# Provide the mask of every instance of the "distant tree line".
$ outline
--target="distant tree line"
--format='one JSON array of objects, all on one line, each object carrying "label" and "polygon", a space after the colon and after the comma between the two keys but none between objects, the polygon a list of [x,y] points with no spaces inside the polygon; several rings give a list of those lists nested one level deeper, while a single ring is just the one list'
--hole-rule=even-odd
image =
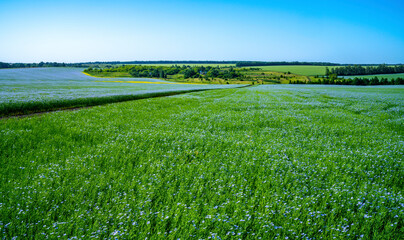
[{"label": "distant tree line", "polygon": [[325,66],[338,66],[341,65],[336,63],[322,62],[300,62],[296,61],[292,62],[270,62],[252,61],[242,61],[236,63],[236,67],[258,66],[271,66],[290,65],[306,65]]},{"label": "distant tree line", "polygon": [[177,65],[169,66],[158,66],[136,65],[123,65],[121,66],[108,66],[104,68],[95,68],[91,67],[83,71],[89,73],[117,72],[125,72],[129,73],[133,77],[143,77],[162,78],[166,78],[170,75],[183,74],[184,79],[191,78],[212,78],[233,79],[241,76],[241,74],[232,67],[223,67],[215,66],[217,67],[207,66],[193,66],[185,65],[181,66]]},{"label": "distant tree line", "polygon": [[46,67],[88,67],[91,65],[105,65],[110,64],[108,65],[137,64],[187,64],[236,64],[237,61],[123,61],[125,62],[117,61],[108,61],[104,62],[97,61],[93,62],[69,63],[46,62],[34,63],[10,63],[0,62],[0,68],[23,68]]},{"label": "distant tree line", "polygon": [[0,62],[0,69],[9,68],[27,68],[46,67],[86,67],[87,65],[80,63],[64,63],[50,62],[30,63],[10,63]]},{"label": "distant tree line", "polygon": [[180,72],[184,74],[184,78],[197,78],[201,77],[214,78],[229,79],[233,79],[239,77],[241,77],[241,74],[232,67],[222,67],[202,66],[198,66],[192,67],[188,66],[188,67]]},{"label": "distant tree line", "polygon": [[385,74],[404,73],[404,65],[400,64],[401,65],[397,65],[389,66],[385,64],[381,64],[377,66],[368,66],[354,65],[335,68],[330,69],[326,68],[326,75],[335,74],[339,76],[360,75],[364,75]]},{"label": "distant tree line", "polygon": [[308,82],[302,81],[292,81],[289,83],[294,84],[324,84],[345,85],[357,85],[361,86],[376,85],[403,85],[404,83],[404,78],[397,78],[389,80],[386,78],[380,78],[376,77],[370,78],[359,78],[357,77],[344,79],[346,78],[338,78],[334,77],[337,75],[332,75],[332,77],[320,79],[317,81]]},{"label": "distant tree line", "polygon": [[179,64],[183,65],[196,64],[235,64],[238,62],[236,61],[174,61],[164,60],[160,60],[158,61],[108,61],[102,62],[98,61],[94,62],[84,62],[81,64],[113,64],[111,65],[120,64],[137,64],[141,65],[154,64],[170,64],[174,65]]}]

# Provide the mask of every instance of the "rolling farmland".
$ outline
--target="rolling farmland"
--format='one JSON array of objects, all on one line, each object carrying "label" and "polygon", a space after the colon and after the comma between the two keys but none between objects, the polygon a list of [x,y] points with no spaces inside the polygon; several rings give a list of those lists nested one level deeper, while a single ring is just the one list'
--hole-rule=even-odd
[{"label": "rolling farmland", "polygon": [[399,239],[403,232],[404,215],[403,180],[404,88],[400,86],[380,86],[376,87],[263,85],[239,89],[225,89],[119,103],[67,112],[54,112],[32,117],[0,119],[0,157],[2,164],[0,171],[0,237],[6,239],[15,237],[30,238],[109,239],[191,239],[275,239]]},{"label": "rolling farmland", "polygon": [[201,89],[225,88],[238,86],[240,85],[220,85],[188,84],[174,84],[171,82],[155,79],[133,78],[96,78],[81,74],[83,69],[73,68],[29,68],[25,69],[0,69],[0,116],[50,110],[60,108],[78,107],[102,104],[151,96],[164,95],[169,92],[178,92],[191,91]]},{"label": "rolling farmland", "polygon": [[0,1],[0,190],[0,240],[86,240],[95,239],[120,240],[400,240],[404,238],[404,1],[119,1]]},{"label": "rolling farmland", "polygon": [[[292,72],[290,73],[301,75],[310,76],[321,75],[319,76],[325,75],[326,67],[327,66],[310,66],[312,65],[307,66],[295,65],[297,66],[290,65],[287,65],[283,66],[256,66],[259,68],[265,71],[284,72]],[[332,65],[331,67],[327,67],[329,68],[333,68]]]}]

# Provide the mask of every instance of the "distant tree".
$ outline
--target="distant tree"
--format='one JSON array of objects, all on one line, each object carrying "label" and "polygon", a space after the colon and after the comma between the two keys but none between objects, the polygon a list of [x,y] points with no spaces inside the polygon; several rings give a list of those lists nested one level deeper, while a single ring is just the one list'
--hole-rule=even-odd
[{"label": "distant tree", "polygon": [[326,67],[325,72],[326,77],[327,76],[330,75],[330,71],[328,67]]}]

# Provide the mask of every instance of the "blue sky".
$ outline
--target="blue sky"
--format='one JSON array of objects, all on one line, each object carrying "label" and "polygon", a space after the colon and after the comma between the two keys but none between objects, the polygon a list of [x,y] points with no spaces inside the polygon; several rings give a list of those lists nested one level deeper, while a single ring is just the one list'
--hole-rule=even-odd
[{"label": "blue sky", "polygon": [[284,0],[270,1],[184,1],[180,0],[168,1],[125,1],[121,0],[109,1],[54,1],[0,0],[0,61],[9,62],[33,62],[46,61],[69,62],[100,61],[157,60],[248,60],[271,61],[322,61],[344,63],[404,63],[404,1],[362,1],[357,0],[305,1]]}]

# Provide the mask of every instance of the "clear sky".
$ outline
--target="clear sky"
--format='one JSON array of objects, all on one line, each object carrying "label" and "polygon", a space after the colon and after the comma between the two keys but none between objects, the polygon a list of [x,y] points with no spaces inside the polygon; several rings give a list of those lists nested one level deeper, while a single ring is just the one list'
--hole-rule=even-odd
[{"label": "clear sky", "polygon": [[187,0],[161,1],[157,0],[141,1],[118,0],[110,1],[99,0],[95,1],[79,0],[60,1],[32,0],[0,0],[0,62],[37,62],[42,61],[73,62],[96,61],[161,60],[248,60],[271,61],[321,61],[343,63],[404,63],[404,0],[339,0],[305,1],[289,0],[211,1],[207,0],[197,1]]}]

